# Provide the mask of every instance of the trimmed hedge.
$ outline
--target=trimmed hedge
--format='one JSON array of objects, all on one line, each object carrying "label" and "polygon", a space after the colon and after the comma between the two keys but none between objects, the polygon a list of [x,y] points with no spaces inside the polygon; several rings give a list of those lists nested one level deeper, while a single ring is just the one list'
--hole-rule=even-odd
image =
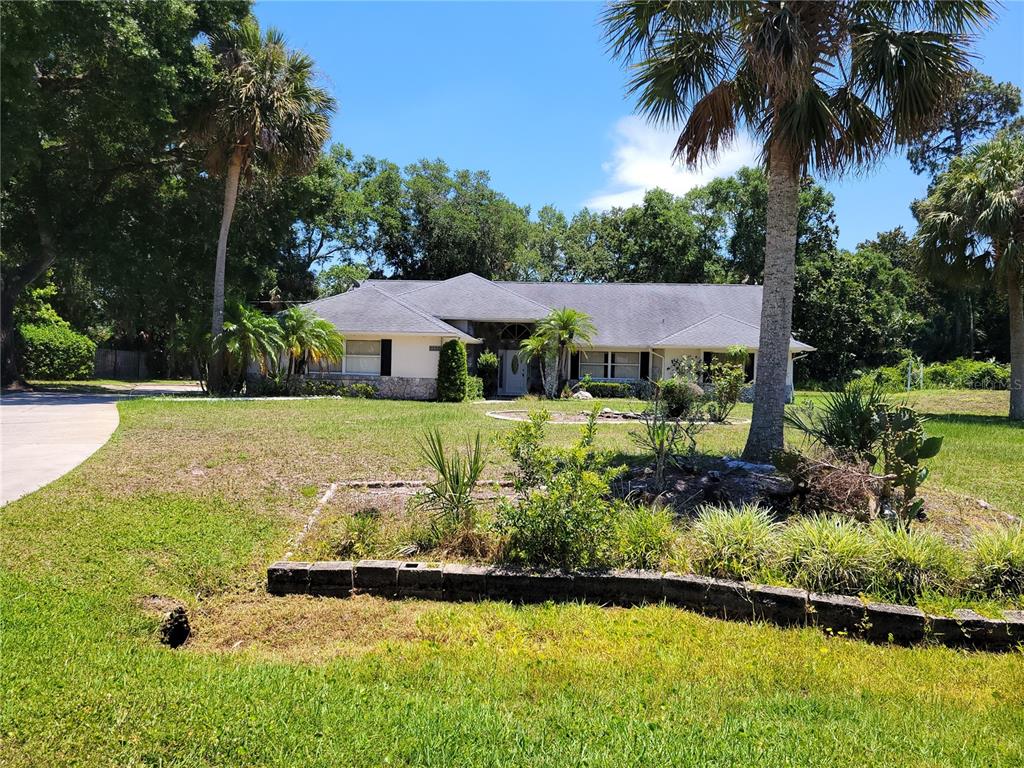
[{"label": "trimmed hedge", "polygon": [[470,400],[480,400],[484,399],[484,383],[482,378],[478,376],[468,376],[467,379],[465,399]]},{"label": "trimmed hedge", "polygon": [[438,364],[437,389],[437,400],[444,402],[461,402],[466,398],[468,374],[466,348],[462,341],[454,339],[446,342],[441,346]]},{"label": "trimmed hedge", "polygon": [[21,339],[21,358],[25,376],[31,379],[78,380],[91,378],[94,374],[96,344],[87,337],[61,325],[44,325],[26,324],[19,327]]},{"label": "trimmed hedge", "polygon": [[614,382],[599,382],[594,381],[586,383],[583,388],[595,398],[628,398],[633,396],[634,392],[634,388],[630,383]]}]

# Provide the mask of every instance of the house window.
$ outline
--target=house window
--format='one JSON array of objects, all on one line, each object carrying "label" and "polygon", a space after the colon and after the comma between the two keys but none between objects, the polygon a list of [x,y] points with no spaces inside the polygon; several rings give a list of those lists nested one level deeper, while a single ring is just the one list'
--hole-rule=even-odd
[{"label": "house window", "polygon": [[381,359],[381,342],[377,340],[347,340],[345,344],[345,354],[343,358],[345,374],[368,375],[379,375]]},{"label": "house window", "polygon": [[590,376],[593,379],[598,379],[607,378],[607,353],[603,352],[587,351],[581,351],[580,356],[580,377]]},{"label": "house window", "polygon": [[579,372],[581,377],[589,376],[593,379],[615,379],[638,380],[640,376],[640,352],[619,352],[581,351]]}]

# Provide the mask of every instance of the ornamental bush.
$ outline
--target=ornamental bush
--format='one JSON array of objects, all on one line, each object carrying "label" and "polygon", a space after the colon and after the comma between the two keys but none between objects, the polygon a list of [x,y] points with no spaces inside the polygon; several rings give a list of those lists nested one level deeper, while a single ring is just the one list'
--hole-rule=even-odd
[{"label": "ornamental bush", "polygon": [[477,362],[477,372],[482,380],[484,396],[489,398],[494,396],[497,392],[498,378],[499,359],[496,353],[490,350],[487,350],[479,355]]},{"label": "ornamental bush", "polygon": [[467,380],[465,398],[468,400],[479,400],[484,399],[484,382],[482,378],[478,376],[468,376]]},{"label": "ornamental bush", "polygon": [[669,416],[673,418],[686,418],[698,409],[704,399],[704,391],[699,385],[692,381],[685,380],[677,377],[672,377],[659,382],[660,395]]},{"label": "ornamental bush", "polygon": [[22,353],[21,357],[26,377],[38,379],[80,380],[92,377],[94,373],[95,343],[87,337],[61,325],[47,325],[25,324],[20,327]]},{"label": "ornamental bush", "polygon": [[462,402],[466,397],[468,376],[466,348],[462,341],[454,339],[446,342],[442,345],[439,356],[437,382],[437,400],[444,402]]}]

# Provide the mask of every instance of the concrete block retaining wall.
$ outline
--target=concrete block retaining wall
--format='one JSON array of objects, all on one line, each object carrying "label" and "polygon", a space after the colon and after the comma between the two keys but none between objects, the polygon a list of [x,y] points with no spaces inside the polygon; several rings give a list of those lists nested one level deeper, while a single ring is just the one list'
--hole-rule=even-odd
[{"label": "concrete block retaining wall", "polygon": [[303,595],[346,597],[356,592],[391,598],[420,598],[450,601],[492,600],[525,603],[580,601],[604,605],[633,605],[665,603],[727,620],[761,621],[782,626],[815,626],[831,634],[859,637],[872,641],[910,645],[927,639],[949,646],[1004,651],[1024,644],[1024,611],[1006,611],[1003,619],[989,619],[971,611],[957,610],[952,617],[926,615],[916,607],[866,602],[854,597],[811,593],[799,589],[737,582],[687,574],[629,570],[590,572],[539,571],[493,566],[477,566],[385,560],[317,562],[277,562],[268,567],[268,593],[275,595]]}]

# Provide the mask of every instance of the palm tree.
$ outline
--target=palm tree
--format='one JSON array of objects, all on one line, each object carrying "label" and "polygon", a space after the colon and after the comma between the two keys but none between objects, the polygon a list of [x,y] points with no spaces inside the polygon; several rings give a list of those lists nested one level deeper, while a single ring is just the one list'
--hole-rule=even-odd
[{"label": "palm tree", "polygon": [[261,373],[267,373],[269,367],[275,365],[284,349],[284,342],[280,326],[275,319],[241,303],[234,303],[229,306],[221,333],[214,337],[213,348],[215,354],[220,354],[226,363],[226,380],[229,391],[238,391],[241,387],[250,364],[255,362]]},{"label": "palm tree", "polygon": [[[206,149],[205,166],[210,173],[225,178],[225,190],[214,277],[212,336],[217,337],[223,328],[226,253],[229,232],[241,181],[258,167],[268,174],[292,174],[304,172],[316,161],[329,134],[329,119],[336,103],[325,91],[313,85],[313,62],[308,56],[287,49],[282,34],[271,28],[261,35],[257,21],[251,17],[226,33],[211,40],[210,47],[218,63],[218,72],[209,107],[203,110],[195,131],[196,138]],[[209,377],[211,390],[215,392],[222,387],[224,362],[222,354],[215,353],[211,361]]]},{"label": "palm tree", "polygon": [[557,354],[557,347],[549,336],[539,333],[535,333],[521,342],[519,354],[520,358],[527,363],[535,359],[538,361],[543,386],[546,394],[549,398],[553,398],[557,390],[557,374],[553,376],[550,364]]},{"label": "palm tree", "polygon": [[1007,291],[1009,311],[1011,376],[1009,419],[1024,420],[1024,298],[1022,294],[1024,263],[1024,136],[1004,131],[991,141],[952,161],[947,171],[938,176],[927,198],[914,206],[920,224],[916,238],[925,268],[953,284],[969,284],[987,276]]},{"label": "palm tree", "polygon": [[609,5],[602,19],[612,55],[632,65],[628,90],[637,96],[639,110],[656,122],[683,126],[672,155],[694,167],[715,154],[745,129],[759,141],[769,178],[763,296],[753,418],[743,456],[761,462],[783,445],[783,419],[793,303],[799,184],[802,175],[813,170],[823,176],[838,176],[848,169],[867,166],[895,145],[905,145],[922,131],[969,68],[965,35],[992,16],[985,0],[893,2],[785,2],[777,0],[742,2],[684,2],[665,0],[626,0]]},{"label": "palm tree", "polygon": [[277,318],[281,328],[284,347],[289,357],[287,373],[288,380],[295,374],[303,374],[307,361],[318,363],[323,361],[336,362],[344,356],[344,336],[328,321],[298,307],[292,307],[278,314]]},{"label": "palm tree", "polygon": [[589,347],[596,329],[589,315],[576,309],[564,307],[553,311],[538,323],[537,333],[548,338],[557,351],[557,391],[561,390],[568,378],[568,365],[571,355],[585,347]]}]

